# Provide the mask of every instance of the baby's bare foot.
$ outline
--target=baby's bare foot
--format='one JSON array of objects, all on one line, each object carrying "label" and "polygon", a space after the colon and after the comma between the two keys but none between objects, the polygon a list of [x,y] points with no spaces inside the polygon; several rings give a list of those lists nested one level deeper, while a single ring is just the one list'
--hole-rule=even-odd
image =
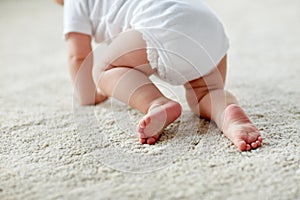
[{"label": "baby's bare foot", "polygon": [[154,144],[159,138],[164,128],[177,119],[181,114],[181,107],[179,103],[172,101],[166,101],[168,102],[160,103],[156,104],[156,103],[151,106],[148,112],[140,121],[138,125],[138,130],[140,137],[140,142],[143,144]]},{"label": "baby's bare foot", "polygon": [[255,126],[250,120],[244,112],[238,105],[234,104],[232,104],[227,107],[224,112],[224,120],[223,131],[224,135],[230,139],[239,149],[241,151],[248,151],[252,149],[255,149],[261,146],[262,140],[262,138],[258,130]]}]

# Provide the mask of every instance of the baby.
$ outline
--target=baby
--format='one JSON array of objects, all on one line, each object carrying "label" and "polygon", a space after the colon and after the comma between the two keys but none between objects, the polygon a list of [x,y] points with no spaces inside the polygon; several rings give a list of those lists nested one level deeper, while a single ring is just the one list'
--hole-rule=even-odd
[{"label": "baby", "polygon": [[[192,112],[201,117],[215,122],[218,127],[237,147],[241,151],[247,151],[258,148],[262,142],[262,138],[258,130],[238,104],[234,96],[229,92],[224,90],[226,74],[226,53],[229,47],[228,40],[221,23],[212,10],[201,0],[163,0],[157,1],[141,0],[55,0],[59,4],[64,5],[64,35],[67,41],[70,73],[76,89],[80,103],[84,105],[93,105],[101,103],[109,97],[113,97],[137,109],[145,114],[138,124],[139,139],[142,144],[154,144],[159,138],[164,128],[177,119],[181,114],[181,107],[179,103],[164,96],[148,77],[154,75],[167,82],[174,85],[183,85],[185,89],[187,102]],[[106,51],[98,59],[100,64],[93,67],[93,59],[91,41],[93,37],[96,42],[106,41],[109,45]]]}]

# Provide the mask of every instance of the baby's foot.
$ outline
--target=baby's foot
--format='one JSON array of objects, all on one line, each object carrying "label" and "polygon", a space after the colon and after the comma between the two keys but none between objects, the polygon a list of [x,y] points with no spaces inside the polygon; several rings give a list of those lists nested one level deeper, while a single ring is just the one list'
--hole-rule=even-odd
[{"label": "baby's foot", "polygon": [[181,107],[179,103],[172,101],[168,101],[164,103],[155,104],[151,106],[148,112],[140,121],[138,125],[138,130],[140,137],[140,143],[143,144],[154,144],[159,138],[164,128],[177,119],[181,114]]},{"label": "baby's foot", "polygon": [[260,146],[262,142],[262,138],[258,130],[255,126],[250,120],[244,112],[238,105],[234,104],[232,104],[227,107],[224,112],[224,118],[223,131],[224,135],[230,139],[239,149],[241,151],[248,151],[252,149],[255,149]]}]

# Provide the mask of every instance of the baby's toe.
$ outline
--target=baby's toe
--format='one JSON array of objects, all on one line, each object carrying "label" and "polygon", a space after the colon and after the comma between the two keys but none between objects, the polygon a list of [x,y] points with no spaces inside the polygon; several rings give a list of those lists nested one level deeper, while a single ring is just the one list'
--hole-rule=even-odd
[{"label": "baby's toe", "polygon": [[146,127],[151,121],[151,117],[149,116],[145,116],[143,120],[144,122],[144,126]]},{"label": "baby's toe", "polygon": [[259,136],[258,139],[259,142],[261,143],[263,140],[261,136]]},{"label": "baby's toe", "polygon": [[147,140],[147,144],[151,145],[157,143],[155,142],[159,139],[160,135],[161,134],[156,134],[158,135],[155,135],[151,137],[150,136]]},{"label": "baby's toe", "polygon": [[146,127],[146,121],[144,119],[140,121],[138,126],[139,130],[140,128],[143,129]]},{"label": "baby's toe", "polygon": [[256,141],[257,147],[261,146],[261,142],[258,140]]},{"label": "baby's toe", "polygon": [[155,144],[156,140],[155,138],[151,137],[149,138],[147,138],[147,144],[151,145]]},{"label": "baby's toe", "polygon": [[144,135],[144,128],[140,127],[138,127],[138,132],[140,135]]},{"label": "baby's toe", "polygon": [[140,142],[141,144],[145,144],[146,143],[146,139],[142,138],[140,138]]},{"label": "baby's toe", "polygon": [[246,150],[247,145],[245,141],[244,140],[240,140],[236,142],[236,144],[240,151],[242,151]]},{"label": "baby's toe", "polygon": [[251,149],[251,147],[248,143],[246,146],[246,151],[250,151]]},{"label": "baby's toe", "polygon": [[252,142],[251,145],[251,147],[255,149],[256,148],[258,147],[256,142]]}]

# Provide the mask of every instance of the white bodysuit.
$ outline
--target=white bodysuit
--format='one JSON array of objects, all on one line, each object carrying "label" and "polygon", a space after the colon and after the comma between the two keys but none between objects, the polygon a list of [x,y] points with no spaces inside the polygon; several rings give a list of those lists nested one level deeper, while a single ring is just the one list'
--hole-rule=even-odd
[{"label": "white bodysuit", "polygon": [[210,72],[217,65],[227,52],[229,45],[228,40],[223,27],[218,18],[210,8],[201,0],[65,0],[64,9],[64,34],[75,32],[92,35],[97,43],[110,41],[122,32],[128,29],[134,29],[142,33],[143,37],[146,42],[148,59],[152,67],[157,69],[158,75],[160,78],[174,85],[181,85],[187,82],[198,78]]}]

